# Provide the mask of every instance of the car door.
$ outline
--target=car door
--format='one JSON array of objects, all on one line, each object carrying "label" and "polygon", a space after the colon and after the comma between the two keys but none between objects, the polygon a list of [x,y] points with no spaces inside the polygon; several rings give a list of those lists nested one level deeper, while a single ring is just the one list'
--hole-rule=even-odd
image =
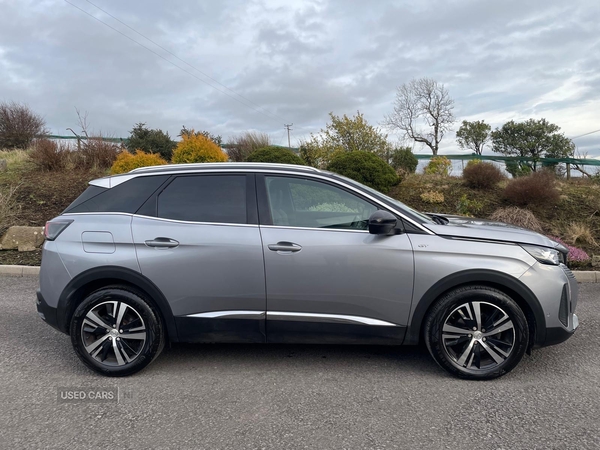
[{"label": "car door", "polygon": [[194,342],[265,342],[265,292],[263,254],[257,216],[254,174],[207,173],[174,176],[170,183],[147,201],[132,221],[132,232],[141,272],[157,285],[168,301],[174,314],[180,340]]},{"label": "car door", "polygon": [[313,176],[273,175],[257,175],[260,224],[265,260],[267,307],[267,342],[325,342],[398,343],[402,341],[408,320],[413,286],[413,251],[408,237],[399,226],[396,234],[389,236],[373,235],[368,233],[368,217],[380,207],[377,203],[347,186]]}]

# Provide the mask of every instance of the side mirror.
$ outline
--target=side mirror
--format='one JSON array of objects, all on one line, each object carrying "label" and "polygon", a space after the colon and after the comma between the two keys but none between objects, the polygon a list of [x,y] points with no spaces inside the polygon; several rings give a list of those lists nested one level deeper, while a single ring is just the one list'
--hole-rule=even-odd
[{"label": "side mirror", "polygon": [[387,211],[383,210],[378,210],[369,217],[368,226],[370,234],[383,235],[388,235],[392,233],[397,224],[397,219],[394,215]]}]

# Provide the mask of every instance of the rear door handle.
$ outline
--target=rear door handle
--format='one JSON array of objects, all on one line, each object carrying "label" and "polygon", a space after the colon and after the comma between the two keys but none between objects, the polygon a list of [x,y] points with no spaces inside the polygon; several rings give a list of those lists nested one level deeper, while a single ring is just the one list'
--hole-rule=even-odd
[{"label": "rear door handle", "polygon": [[284,252],[297,252],[301,250],[303,248],[299,245],[294,243],[288,242],[279,242],[276,244],[269,244],[268,247],[271,251]]},{"label": "rear door handle", "polygon": [[146,246],[150,247],[161,248],[173,248],[178,246],[179,242],[173,239],[162,237],[158,237],[153,240],[146,240],[145,242]]}]

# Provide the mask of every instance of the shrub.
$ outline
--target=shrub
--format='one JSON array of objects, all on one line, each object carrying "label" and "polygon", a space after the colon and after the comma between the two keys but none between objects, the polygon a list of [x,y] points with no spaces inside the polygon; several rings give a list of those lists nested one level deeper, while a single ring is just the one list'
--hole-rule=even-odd
[{"label": "shrub", "polygon": [[111,142],[105,141],[99,136],[82,141],[81,149],[76,152],[72,152],[73,162],[76,167],[89,170],[90,169],[107,169],[111,167],[117,158],[120,148],[118,144]]},{"label": "shrub", "polygon": [[437,204],[442,203],[443,203],[445,199],[443,193],[436,191],[429,191],[422,193],[420,196],[421,200],[427,203]]},{"label": "shrub", "polygon": [[379,191],[386,193],[399,181],[397,175],[392,167],[373,153],[363,151],[342,152],[335,156],[328,165],[327,169],[357,181],[373,188]]},{"label": "shrub", "polygon": [[504,197],[512,204],[518,206],[526,206],[530,205],[543,206],[550,206],[554,205],[559,201],[560,195],[555,186],[555,180],[554,176],[546,171],[537,172],[529,176],[516,178],[509,181],[504,191]]},{"label": "shrub", "polygon": [[129,138],[126,144],[126,148],[132,153],[138,150],[141,150],[148,153],[157,153],[167,161],[171,159],[173,151],[177,144],[176,142],[171,139],[168,133],[166,133],[159,129],[151,129],[147,128],[145,123],[137,123],[133,129],[131,130]]},{"label": "shrub", "polygon": [[305,165],[302,159],[287,148],[274,146],[269,146],[252,152],[246,159],[249,162],[255,162],[278,163],[286,164]]},{"label": "shrub", "polygon": [[468,186],[474,188],[487,189],[491,188],[504,179],[505,177],[497,166],[491,163],[483,162],[479,160],[471,160],[467,165],[463,171],[463,178]]},{"label": "shrub", "polygon": [[225,162],[228,160],[227,156],[217,144],[202,134],[195,134],[192,129],[190,134],[182,135],[182,140],[178,143],[176,148],[173,152],[172,163],[198,163]]},{"label": "shrub", "polygon": [[2,102],[0,105],[0,148],[16,148],[25,149],[31,146],[33,141],[36,136],[46,134],[45,123],[44,119],[40,116],[36,114],[26,105],[14,102]]},{"label": "shrub", "polygon": [[524,163],[522,163],[515,161],[506,161],[505,163],[506,171],[511,174],[513,178],[517,178],[529,175],[533,172],[530,167]]},{"label": "shrub", "polygon": [[111,168],[111,174],[118,174],[125,173],[137,168],[149,166],[163,165],[168,163],[159,155],[155,154],[146,153],[141,150],[137,150],[134,154],[124,151],[120,152]]},{"label": "shrub", "polygon": [[541,224],[532,212],[528,210],[513,206],[510,207],[500,208],[495,211],[490,217],[491,220],[497,221],[532,230],[539,233],[543,232]]},{"label": "shrub", "polygon": [[418,165],[418,161],[413,153],[409,147],[405,147],[394,149],[390,157],[390,164],[393,168],[397,170],[402,169],[403,173],[415,173],[416,169]]},{"label": "shrub", "polygon": [[467,195],[463,194],[457,203],[456,210],[458,214],[466,216],[472,216],[480,212],[483,207],[483,203],[477,200],[472,200],[468,199]]},{"label": "shrub", "polygon": [[227,153],[230,160],[236,162],[244,162],[252,152],[261,148],[267,147],[271,145],[269,135],[265,133],[253,132],[246,132],[238,136],[231,138],[227,143]]},{"label": "shrub", "polygon": [[70,160],[72,151],[68,145],[60,141],[55,141],[43,138],[44,139],[38,139],[34,142],[32,150],[29,155],[32,161],[38,169],[42,170],[53,171],[64,170],[67,166]]},{"label": "shrub", "polygon": [[443,156],[433,156],[427,166],[423,169],[425,174],[444,176],[448,176],[451,172],[452,168],[452,164],[450,160]]},{"label": "shrub", "polygon": [[585,263],[589,262],[590,258],[588,254],[583,250],[579,248],[569,245],[559,238],[555,237],[549,237],[553,240],[561,244],[566,247],[569,251],[567,259],[568,262],[579,263]]}]

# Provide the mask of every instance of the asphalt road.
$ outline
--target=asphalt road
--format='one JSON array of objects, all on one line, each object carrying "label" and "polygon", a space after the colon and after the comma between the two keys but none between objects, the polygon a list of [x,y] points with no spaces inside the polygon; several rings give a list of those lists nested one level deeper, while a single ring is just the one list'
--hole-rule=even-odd
[{"label": "asphalt road", "polygon": [[[469,382],[452,378],[436,366],[424,350],[416,348],[317,346],[214,345],[204,346],[178,345],[166,350],[152,365],[138,375],[123,379],[109,379],[92,374],[75,356],[68,338],[41,322],[33,306],[37,278],[0,278],[0,449],[23,448],[121,449],[125,448],[268,449],[302,448],[335,449],[383,448],[432,449],[600,449],[600,284],[582,285],[579,307],[580,328],[572,339],[558,346],[537,350],[507,376],[491,382]],[[59,403],[58,389],[63,387],[90,393],[118,387],[122,397],[119,403]]]}]

